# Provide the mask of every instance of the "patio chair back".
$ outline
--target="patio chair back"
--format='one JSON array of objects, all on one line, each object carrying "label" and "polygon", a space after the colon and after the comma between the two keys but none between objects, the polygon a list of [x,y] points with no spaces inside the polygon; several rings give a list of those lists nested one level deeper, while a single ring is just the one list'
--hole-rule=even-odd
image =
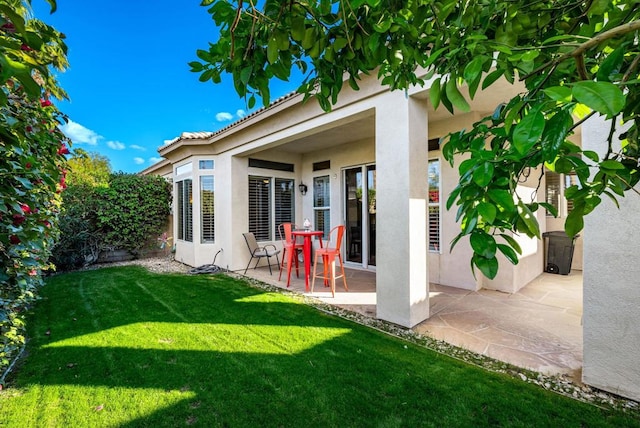
[{"label": "patio chair back", "polygon": [[251,231],[246,233],[242,233],[250,253],[250,258],[244,273],[246,273],[251,262],[255,257],[257,260],[254,269],[256,268],[261,258],[266,258],[269,269],[271,275],[272,273],[270,257],[275,256],[278,267],[280,264],[278,257],[278,255],[280,252],[274,245],[270,244],[261,247],[258,244],[254,234]]}]

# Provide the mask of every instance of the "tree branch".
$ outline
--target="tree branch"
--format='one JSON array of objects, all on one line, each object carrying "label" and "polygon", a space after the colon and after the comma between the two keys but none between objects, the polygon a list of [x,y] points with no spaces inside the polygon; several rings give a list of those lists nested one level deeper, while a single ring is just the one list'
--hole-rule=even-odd
[{"label": "tree branch", "polygon": [[637,20],[618,26],[595,36],[586,42],[581,44],[574,50],[564,54],[553,60],[546,63],[519,79],[522,81],[541,72],[543,70],[553,65],[558,64],[570,58],[580,56],[585,52],[606,40],[639,30],[640,30],[640,20]]}]

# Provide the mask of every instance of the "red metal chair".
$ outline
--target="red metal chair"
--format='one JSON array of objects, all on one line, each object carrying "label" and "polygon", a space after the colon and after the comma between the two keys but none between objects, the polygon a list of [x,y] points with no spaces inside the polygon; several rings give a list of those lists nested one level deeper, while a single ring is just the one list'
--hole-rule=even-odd
[{"label": "red metal chair", "polygon": [[284,268],[285,260],[287,265],[287,287],[290,287],[290,277],[292,265],[295,262],[296,272],[296,276],[299,277],[299,266],[298,253],[303,250],[303,244],[296,242],[291,232],[296,226],[292,223],[283,223],[278,226],[279,236],[283,246],[283,255],[280,270],[279,280],[281,280],[282,272]]},{"label": "red metal chair", "polygon": [[[311,291],[313,294],[315,280],[316,276],[317,260],[319,256],[323,258],[323,275],[320,277],[323,278],[325,283],[328,281],[331,288],[332,296],[335,297],[335,280],[342,277],[345,290],[348,290],[341,251],[342,241],[345,229],[345,225],[338,225],[331,229],[326,245],[315,250],[313,277]],[[340,264],[341,275],[335,276],[335,262],[336,256]]]}]

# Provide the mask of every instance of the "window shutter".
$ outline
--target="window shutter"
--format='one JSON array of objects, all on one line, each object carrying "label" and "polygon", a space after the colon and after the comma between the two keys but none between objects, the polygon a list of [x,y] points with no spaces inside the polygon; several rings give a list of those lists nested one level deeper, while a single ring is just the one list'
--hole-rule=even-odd
[{"label": "window shutter", "polygon": [[285,223],[293,222],[295,217],[294,192],[295,187],[293,179],[283,179],[275,178],[275,226]]},{"label": "window shutter", "polygon": [[215,234],[214,189],[214,176],[201,176],[200,180],[201,188],[201,242],[215,242]]},{"label": "window shutter", "polygon": [[271,240],[271,208],[270,204],[271,182],[271,178],[267,177],[249,176],[249,189],[248,193],[249,201],[249,231],[255,235],[257,241],[267,241]]}]

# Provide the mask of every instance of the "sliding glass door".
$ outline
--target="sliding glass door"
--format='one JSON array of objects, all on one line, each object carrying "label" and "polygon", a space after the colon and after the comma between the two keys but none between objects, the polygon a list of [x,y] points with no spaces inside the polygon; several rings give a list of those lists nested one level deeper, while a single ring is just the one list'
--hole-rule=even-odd
[{"label": "sliding glass door", "polygon": [[344,197],[346,236],[345,258],[347,262],[355,263],[364,267],[375,266],[376,262],[376,174],[375,165],[363,165],[344,170]]}]

